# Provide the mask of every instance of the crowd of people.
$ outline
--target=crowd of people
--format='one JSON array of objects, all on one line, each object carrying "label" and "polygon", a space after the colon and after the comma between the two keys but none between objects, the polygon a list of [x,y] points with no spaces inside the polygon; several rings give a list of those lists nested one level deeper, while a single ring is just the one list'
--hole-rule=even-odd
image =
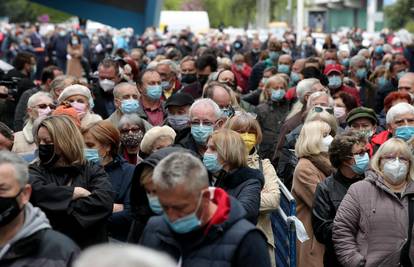
[{"label": "crowd of people", "polygon": [[125,266],[276,266],[274,223],[269,215],[278,210],[282,187],[287,187],[296,201],[296,216],[303,224],[309,239],[297,242],[297,266],[413,266],[414,175],[414,40],[402,42],[391,32],[384,33],[365,47],[360,30],[347,33],[335,42],[328,34],[322,51],[317,51],[311,34],[305,37],[302,45],[296,46],[295,34],[287,31],[281,39],[270,35],[264,43],[257,37],[239,36],[233,41],[224,33],[199,37],[187,29],[162,35],[149,28],[141,37],[125,30],[115,38],[105,29],[89,35],[82,26],[72,32],[58,25],[52,33],[41,35],[37,26],[14,25],[0,36],[2,58],[14,67],[0,75],[0,266]]}]

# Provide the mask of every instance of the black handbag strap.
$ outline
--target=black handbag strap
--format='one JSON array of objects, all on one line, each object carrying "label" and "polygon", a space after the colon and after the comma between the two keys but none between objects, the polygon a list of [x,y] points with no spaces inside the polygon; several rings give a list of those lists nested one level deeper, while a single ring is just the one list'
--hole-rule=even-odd
[{"label": "black handbag strap", "polygon": [[414,218],[414,197],[410,195],[408,198],[408,209],[409,217],[408,234],[407,241],[403,248],[401,252],[401,256],[400,260],[401,266],[406,267],[411,267],[413,266],[410,260],[410,254],[409,254],[411,243],[411,239],[413,226]]}]

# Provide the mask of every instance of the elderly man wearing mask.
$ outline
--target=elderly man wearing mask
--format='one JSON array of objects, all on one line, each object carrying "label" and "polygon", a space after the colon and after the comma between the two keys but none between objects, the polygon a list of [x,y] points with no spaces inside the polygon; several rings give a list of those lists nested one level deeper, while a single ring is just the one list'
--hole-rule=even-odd
[{"label": "elderly man wearing mask", "polygon": [[172,96],[181,86],[178,77],[178,72],[179,74],[178,66],[171,60],[167,59],[159,62],[156,66],[156,70],[160,76],[162,81],[161,80],[161,85],[163,94],[162,96],[164,100],[165,100]]},{"label": "elderly man wearing mask", "polygon": [[402,138],[404,141],[408,141],[414,134],[414,107],[407,103],[399,103],[389,109],[386,116],[387,130],[382,131],[374,137],[371,140],[373,147],[375,153],[380,146],[386,141],[392,137]]},{"label": "elderly man wearing mask", "polygon": [[165,106],[167,113],[166,125],[171,126],[177,134],[175,141],[177,143],[185,136],[190,133],[190,129],[189,120],[190,122],[189,110],[194,101],[193,97],[191,95],[184,93],[177,93],[173,95],[166,101]]},{"label": "elderly man wearing mask", "polygon": [[[269,267],[270,262],[266,246],[266,240],[263,234],[252,224],[244,218],[244,210],[239,202],[233,198],[221,188],[209,188],[209,181],[206,169],[198,158],[188,153],[176,152],[166,157],[155,167],[152,179],[155,186],[155,191],[164,212],[164,216],[155,216],[150,219],[145,229],[140,243],[145,246],[166,252],[176,260],[181,262],[182,266],[197,266],[206,265],[210,266],[227,265],[243,266],[250,267],[254,266]],[[213,254],[216,250],[221,252]]]},{"label": "elderly man wearing mask", "polygon": [[222,117],[221,119],[222,112],[217,104],[212,100],[208,98],[196,100],[189,109],[191,130],[189,134],[180,141],[177,145],[188,149],[195,152],[201,159],[208,147],[206,147],[208,138],[213,132],[215,129],[219,129],[223,123]]},{"label": "elderly man wearing mask", "polygon": [[91,113],[91,111],[94,106],[94,102],[89,88],[85,86],[79,84],[75,84],[67,87],[63,90],[58,99],[59,105],[69,105],[75,109],[81,121],[81,127],[83,128],[88,126],[88,124],[102,120],[102,119],[99,115]]},{"label": "elderly man wearing mask", "polygon": [[13,146],[12,151],[19,154],[26,154],[33,153],[36,148],[36,146],[32,132],[33,128],[33,124],[35,120],[39,117],[44,117],[49,115],[55,108],[55,106],[51,97],[48,93],[44,92],[37,92],[30,97],[27,104],[28,108],[27,107],[28,120],[22,131],[15,133],[14,142]]}]

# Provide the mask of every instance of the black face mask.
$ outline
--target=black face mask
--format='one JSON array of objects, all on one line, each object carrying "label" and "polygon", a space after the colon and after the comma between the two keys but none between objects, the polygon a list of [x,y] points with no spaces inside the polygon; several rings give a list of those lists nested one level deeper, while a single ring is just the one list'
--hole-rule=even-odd
[{"label": "black face mask", "polygon": [[48,166],[52,166],[59,160],[59,156],[55,153],[54,148],[54,144],[43,144],[39,145],[39,158],[42,164],[43,165]]},{"label": "black face mask", "polygon": [[200,83],[203,88],[206,83],[208,79],[209,75],[198,75],[198,78],[197,78]]},{"label": "black face mask", "polygon": [[181,80],[182,83],[190,84],[196,81],[197,79],[197,75],[195,74],[183,74]]},{"label": "black face mask", "polygon": [[2,227],[8,224],[14,219],[18,216],[21,210],[17,201],[17,197],[19,196],[22,191],[22,189],[16,196],[12,197],[0,197],[0,227]]}]

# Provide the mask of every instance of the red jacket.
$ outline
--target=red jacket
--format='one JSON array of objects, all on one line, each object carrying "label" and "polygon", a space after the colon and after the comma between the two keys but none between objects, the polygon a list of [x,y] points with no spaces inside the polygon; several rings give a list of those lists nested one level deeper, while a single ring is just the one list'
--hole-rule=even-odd
[{"label": "red jacket", "polygon": [[370,149],[370,155],[372,155],[377,151],[379,147],[389,139],[392,137],[392,133],[387,130],[384,130],[378,134],[373,136],[369,145],[371,146]]},{"label": "red jacket", "polygon": [[247,89],[248,82],[252,69],[249,65],[245,64],[242,65],[244,65],[242,70],[237,69],[236,65],[234,63],[231,68],[236,77],[237,85],[241,88],[243,93],[245,93]]}]

